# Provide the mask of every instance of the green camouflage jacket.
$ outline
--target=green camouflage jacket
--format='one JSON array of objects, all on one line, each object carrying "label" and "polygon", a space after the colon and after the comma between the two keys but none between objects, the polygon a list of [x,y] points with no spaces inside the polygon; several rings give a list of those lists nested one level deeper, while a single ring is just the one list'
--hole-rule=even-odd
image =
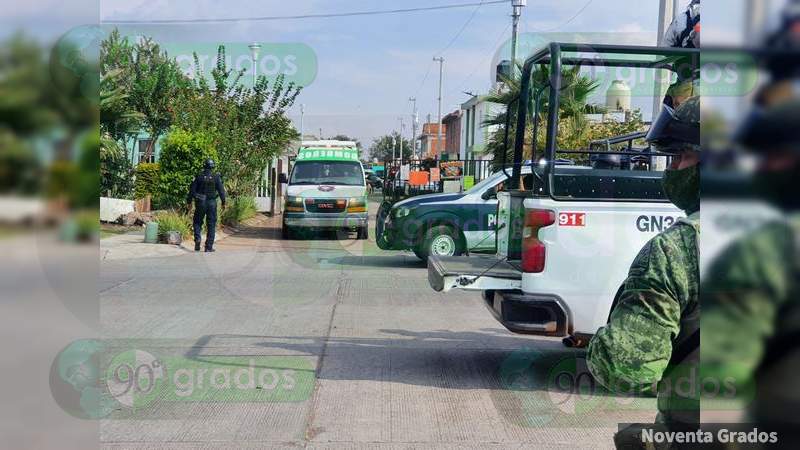
[{"label": "green camouflage jacket", "polygon": [[[714,380],[723,388],[717,396],[703,390],[702,410],[748,408],[755,421],[784,421],[789,417],[795,417],[800,406],[800,389],[797,384],[797,374],[800,369],[800,308],[798,280],[800,273],[800,214],[784,220],[773,221],[731,245],[714,260],[705,274],[701,290],[702,314],[701,380]],[[725,402],[725,398],[736,398],[736,403]]]},{"label": "green camouflage jacket", "polygon": [[698,342],[699,312],[698,294],[699,282],[698,253],[699,211],[672,226],[649,241],[642,249],[632,264],[621,295],[611,315],[608,325],[600,329],[589,343],[587,361],[589,369],[598,382],[613,392],[637,394],[659,391],[658,404],[662,421],[695,422],[699,409],[699,401],[693,390],[688,397],[676,394],[673,381],[696,369],[697,353],[696,346],[679,361],[671,361],[675,347],[685,350],[692,337]]}]

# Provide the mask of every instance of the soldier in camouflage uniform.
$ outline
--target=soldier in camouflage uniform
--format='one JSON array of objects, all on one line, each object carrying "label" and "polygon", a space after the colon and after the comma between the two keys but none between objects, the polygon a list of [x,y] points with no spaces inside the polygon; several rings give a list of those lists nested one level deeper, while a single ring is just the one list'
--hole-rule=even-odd
[{"label": "soldier in camouflage uniform", "polygon": [[[600,329],[589,343],[587,360],[589,369],[597,381],[612,391],[635,394],[658,391],[659,422],[670,429],[690,429],[699,423],[699,399],[695,388],[686,392],[674,388],[675,382],[696,370],[699,344],[698,259],[699,211],[700,206],[699,177],[700,136],[699,123],[699,96],[687,99],[676,111],[666,106],[651,128],[647,139],[661,152],[673,154],[672,162],[664,174],[663,183],[666,197],[688,215],[652,239],[645,245],[633,262],[622,293],[612,312],[608,325]],[[622,431],[614,438],[617,445],[642,441],[638,433]]]},{"label": "soldier in camouflage uniform", "polygon": [[[761,424],[798,423],[797,412],[800,408],[800,389],[797,383],[800,360],[800,135],[800,98],[795,79],[773,83],[759,93],[757,106],[739,131],[738,140],[761,158],[755,177],[756,192],[786,215],[747,234],[723,251],[711,264],[702,284],[703,317],[701,323],[703,338],[701,379],[726,380],[733,384],[740,403],[733,404],[733,408],[747,408],[749,416],[744,419]],[[703,408],[710,411],[722,406],[725,410],[731,407],[704,396]]]},{"label": "soldier in camouflage uniform", "polygon": [[[723,380],[734,384],[737,402],[731,406],[747,409],[745,420],[759,424],[797,424],[800,407],[800,387],[797,382],[800,365],[800,0],[792,0],[785,5],[781,24],[766,40],[764,47],[770,50],[757,58],[771,76],[770,82],[756,95],[754,108],[738,130],[736,141],[760,159],[754,178],[755,192],[784,215],[748,233],[731,245],[712,261],[701,286],[703,344],[701,354],[703,364],[700,373],[702,379]],[[787,447],[798,440],[798,427],[790,425],[782,433],[780,443]],[[730,411],[730,406],[708,397],[704,391],[702,410],[712,412],[720,407]]]}]

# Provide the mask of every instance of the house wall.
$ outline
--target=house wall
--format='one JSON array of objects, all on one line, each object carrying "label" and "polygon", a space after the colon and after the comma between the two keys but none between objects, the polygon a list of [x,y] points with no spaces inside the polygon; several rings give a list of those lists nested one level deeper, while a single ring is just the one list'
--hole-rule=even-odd
[{"label": "house wall", "polygon": [[463,159],[484,159],[490,157],[486,152],[486,145],[491,134],[495,132],[498,128],[497,126],[483,126],[483,121],[503,110],[503,106],[498,104],[486,102],[479,98],[474,98],[462,105],[462,121],[461,142],[459,148],[459,156]]}]

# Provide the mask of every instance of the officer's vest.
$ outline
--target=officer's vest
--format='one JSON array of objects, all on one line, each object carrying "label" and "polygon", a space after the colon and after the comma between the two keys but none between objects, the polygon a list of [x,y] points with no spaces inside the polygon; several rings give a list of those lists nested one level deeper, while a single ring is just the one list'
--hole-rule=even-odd
[{"label": "officer's vest", "polygon": [[212,199],[216,198],[217,194],[216,185],[216,177],[214,173],[208,172],[204,172],[201,176],[201,188],[200,190],[207,198]]},{"label": "officer's vest", "polygon": [[[699,414],[700,410],[699,397],[701,386],[699,380],[700,312],[699,302],[697,298],[684,307],[680,320],[680,330],[673,342],[673,352],[667,368],[659,385],[658,408],[661,414],[661,420],[670,428],[679,428],[683,425],[689,425],[699,423]],[[700,213],[696,212],[688,217],[679,219],[675,226],[691,226],[695,232],[695,245],[699,260]],[[676,392],[676,384],[680,381],[685,379],[693,374],[694,385],[689,387],[697,390],[686,396],[681,394],[687,386],[685,380],[680,387],[681,391]],[[699,271],[694,278],[694,283],[699,283]],[[669,393],[663,396],[662,389],[669,389]],[[699,286],[694,286],[695,291],[699,293]]]}]

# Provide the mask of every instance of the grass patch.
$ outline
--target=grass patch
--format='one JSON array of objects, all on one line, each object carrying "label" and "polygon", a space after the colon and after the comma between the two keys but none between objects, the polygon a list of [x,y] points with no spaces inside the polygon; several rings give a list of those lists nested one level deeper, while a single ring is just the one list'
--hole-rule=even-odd
[{"label": "grass patch", "polygon": [[188,215],[172,210],[157,213],[155,218],[159,225],[158,229],[159,239],[165,239],[167,234],[171,231],[176,231],[180,233],[183,239],[187,239],[192,235],[191,228],[191,219]]},{"label": "grass patch", "polygon": [[222,223],[229,226],[236,226],[243,221],[253,217],[257,214],[257,209],[254,197],[242,196],[230,200],[221,218]]}]

